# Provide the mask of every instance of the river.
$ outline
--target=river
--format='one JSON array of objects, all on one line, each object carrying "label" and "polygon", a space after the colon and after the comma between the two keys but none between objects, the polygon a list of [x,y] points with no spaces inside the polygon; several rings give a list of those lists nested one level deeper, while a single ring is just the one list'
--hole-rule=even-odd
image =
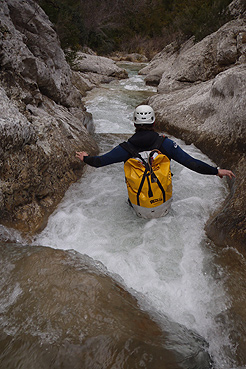
[{"label": "river", "polygon": [[[176,162],[172,162],[173,184],[173,201],[170,213],[163,218],[150,220],[138,218],[128,204],[122,163],[98,169],[87,166],[82,179],[71,186],[55,212],[51,215],[47,226],[32,244],[67,250],[71,248],[82,254],[86,254],[105,265],[109,272],[118,277],[131,293],[141,296],[140,303],[144,309],[157,312],[199,334],[209,345],[209,353],[213,359],[215,369],[240,369],[246,363],[245,354],[245,325],[240,314],[243,310],[246,292],[244,287],[245,273],[245,260],[239,252],[228,248],[220,250],[207,239],[204,228],[206,222],[215,209],[219,207],[229,193],[225,181],[215,176],[204,176],[191,171]],[[137,74],[140,65],[128,63],[122,65],[128,70],[129,79],[111,82],[89,92],[85,99],[87,110],[92,113],[95,126],[95,137],[99,144],[101,152],[105,152],[129,137],[134,131],[132,116],[134,107],[155,92],[155,88],[146,86],[142,77]],[[197,158],[212,164],[210,160],[193,145],[187,145],[178,139],[172,138],[187,152]],[[20,293],[17,286],[16,295]]]},{"label": "river", "polygon": [[[71,187],[57,210],[50,218],[47,227],[36,240],[37,244],[66,249],[71,242],[77,251],[102,262],[110,272],[118,274],[124,281],[127,287],[142,294],[150,306],[200,334],[209,344],[209,353],[213,357],[216,369],[237,367],[236,344],[231,339],[232,325],[223,323],[231,306],[231,299],[225,286],[226,276],[225,270],[218,262],[218,256],[213,245],[208,240],[204,231],[204,226],[208,218],[228,194],[226,182],[215,176],[204,176],[193,172],[172,161],[173,185],[174,190],[172,209],[165,218],[146,220],[138,218],[128,206],[126,189],[124,181],[123,164],[118,164],[98,169],[87,167],[83,178]],[[93,114],[97,139],[100,145],[101,152],[107,151],[133,133],[132,114],[134,107],[155,92],[154,88],[145,86],[142,76],[137,75],[139,66],[130,63],[123,66],[128,69],[129,79],[112,82],[93,90],[87,95],[85,103],[88,111]],[[211,161],[193,145],[185,145],[181,140],[176,140],[186,152],[199,159],[211,163]]]}]

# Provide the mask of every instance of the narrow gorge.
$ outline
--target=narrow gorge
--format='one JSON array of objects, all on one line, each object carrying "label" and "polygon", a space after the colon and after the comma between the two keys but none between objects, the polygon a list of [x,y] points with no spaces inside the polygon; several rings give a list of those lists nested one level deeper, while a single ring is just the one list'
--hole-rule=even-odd
[{"label": "narrow gorge", "polygon": [[[175,42],[167,46],[149,62],[142,56],[135,54],[122,57],[132,62],[115,62],[88,49],[78,52],[71,68],[67,62],[54,27],[42,9],[32,0],[2,0],[0,8],[0,137],[0,244],[1,248],[0,339],[0,369],[18,366],[29,369],[65,368],[132,368],[241,369],[246,365],[245,252],[246,239],[245,188],[246,19],[243,1],[234,0],[229,7],[234,19],[198,43],[192,38],[182,45]],[[140,102],[147,102],[155,108],[159,130],[174,137],[191,155],[234,171],[237,178],[230,183],[218,178],[203,178],[173,163],[175,197],[172,212],[168,217],[147,222],[136,218],[127,204],[122,167],[116,166],[98,171],[86,168],[75,158],[75,152],[82,149],[92,154],[106,151],[133,134],[132,111]]]}]

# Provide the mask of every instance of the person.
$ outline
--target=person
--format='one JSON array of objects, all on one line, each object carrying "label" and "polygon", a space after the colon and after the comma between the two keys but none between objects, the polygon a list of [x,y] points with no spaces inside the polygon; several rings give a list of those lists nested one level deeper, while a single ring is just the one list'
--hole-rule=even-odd
[{"label": "person", "polygon": [[[153,108],[148,105],[139,105],[134,111],[133,118],[134,120],[135,132],[131,138],[129,138],[128,142],[138,152],[148,151],[156,148],[155,144],[159,135],[154,129],[155,121],[155,114]],[[202,161],[194,158],[184,151],[172,140],[166,137],[165,137],[159,149],[160,152],[165,155],[171,160],[172,159],[195,172],[206,175],[216,175],[222,178],[226,176],[231,179],[235,177],[234,173],[230,170],[217,168]],[[132,155],[124,148],[119,144],[110,151],[102,155],[96,156],[89,156],[87,152],[84,151],[80,152],[76,152],[76,157],[87,164],[94,167],[101,167],[115,163],[122,162],[126,162]]]}]

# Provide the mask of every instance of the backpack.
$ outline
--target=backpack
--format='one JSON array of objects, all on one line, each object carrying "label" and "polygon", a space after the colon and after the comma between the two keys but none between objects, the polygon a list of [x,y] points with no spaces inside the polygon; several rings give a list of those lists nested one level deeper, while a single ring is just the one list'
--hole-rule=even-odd
[{"label": "backpack", "polygon": [[[134,209],[138,211],[138,215],[146,218],[150,218],[155,216],[146,216],[150,213],[153,213],[155,208],[166,203],[166,202],[170,203],[172,196],[172,177],[170,167],[170,159],[159,151],[159,149],[164,141],[165,137],[159,136],[154,146],[156,148],[150,151],[139,152],[128,142],[124,142],[120,145],[133,156],[126,161],[124,165],[125,178],[127,186],[129,200]],[[144,211],[145,216],[140,208],[146,208],[151,210],[149,212]],[[165,204],[165,215],[169,209],[166,210],[167,206]],[[156,217],[163,216],[164,214],[160,215],[156,215]]]}]

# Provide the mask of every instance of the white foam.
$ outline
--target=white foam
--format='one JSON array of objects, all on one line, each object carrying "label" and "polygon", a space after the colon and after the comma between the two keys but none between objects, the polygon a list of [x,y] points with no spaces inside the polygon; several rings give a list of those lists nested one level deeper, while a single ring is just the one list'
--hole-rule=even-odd
[{"label": "white foam", "polygon": [[[71,186],[62,203],[51,217],[45,230],[41,233],[35,243],[65,249],[74,249],[102,262],[110,272],[119,274],[128,287],[142,293],[155,309],[201,334],[210,344],[210,349],[221,368],[228,368],[226,358],[224,363],[223,345],[229,345],[228,338],[216,322],[216,316],[225,310],[230,304],[221,283],[212,277],[212,268],[204,268],[214,261],[205,244],[204,225],[209,216],[224,198],[227,192],[225,181],[215,176],[206,176],[195,173],[174,162],[172,166],[174,191],[172,209],[166,217],[152,220],[144,220],[137,217],[127,202],[127,193],[124,181],[123,163],[97,169],[88,167],[81,181]],[[88,108],[93,114],[95,122],[98,126],[97,130],[101,132],[134,132],[130,116],[135,101],[127,100],[120,85],[118,93],[118,104],[112,105],[104,88],[104,97],[100,96],[101,90],[97,89],[98,97],[94,91],[88,98]],[[192,145],[188,146],[178,140],[184,150],[193,156],[210,163],[209,159]],[[136,83],[138,76],[135,81],[125,83]]]},{"label": "white foam", "polygon": [[[204,176],[194,173],[195,179],[191,180],[190,171],[180,170],[179,165],[173,166],[173,174],[174,198],[171,212],[164,218],[147,221],[137,217],[127,203],[127,196],[124,180],[122,163],[98,169],[88,168],[85,177],[68,191],[63,202],[49,221],[48,225],[38,239],[36,243],[64,249],[74,249],[104,263],[111,272],[119,274],[129,288],[133,288],[147,296],[158,310],[169,315],[174,320],[196,330],[206,338],[213,324],[213,318],[225,308],[226,300],[219,300],[215,305],[216,295],[224,295],[223,286],[219,286],[204,274],[203,268],[206,251],[202,249],[202,242],[205,237],[203,228],[204,224],[215,205],[222,200],[225,191],[224,182],[213,176]],[[199,181],[203,182],[202,188],[199,187]]]}]

